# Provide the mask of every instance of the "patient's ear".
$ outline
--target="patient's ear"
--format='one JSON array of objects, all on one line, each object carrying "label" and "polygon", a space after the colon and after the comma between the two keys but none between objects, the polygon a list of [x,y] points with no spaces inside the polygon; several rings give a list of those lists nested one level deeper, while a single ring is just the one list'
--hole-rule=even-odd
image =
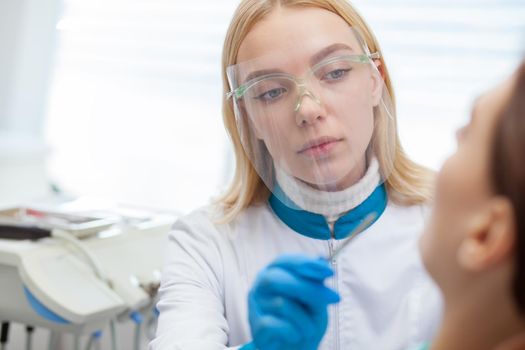
[{"label": "patient's ear", "polygon": [[473,272],[479,272],[507,260],[512,254],[515,238],[515,232],[514,211],[509,199],[498,196],[490,199],[486,206],[468,225],[468,231],[461,243],[458,250],[457,255],[460,266],[466,270]]}]

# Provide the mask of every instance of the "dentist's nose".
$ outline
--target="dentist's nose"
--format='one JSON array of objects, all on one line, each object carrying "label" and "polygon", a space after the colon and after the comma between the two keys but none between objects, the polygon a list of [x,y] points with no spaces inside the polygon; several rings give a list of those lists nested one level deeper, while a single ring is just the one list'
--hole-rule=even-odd
[{"label": "dentist's nose", "polygon": [[298,126],[302,126],[311,124],[323,118],[324,118],[324,111],[321,104],[320,100],[313,94],[307,90],[299,95],[295,108],[296,122]]}]

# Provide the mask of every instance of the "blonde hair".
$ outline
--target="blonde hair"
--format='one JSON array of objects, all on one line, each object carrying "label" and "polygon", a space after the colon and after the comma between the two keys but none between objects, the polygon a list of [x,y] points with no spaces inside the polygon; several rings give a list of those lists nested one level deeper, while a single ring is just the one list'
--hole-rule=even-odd
[{"label": "blonde hair", "polygon": [[[230,222],[244,209],[251,205],[268,199],[270,192],[257,173],[243,148],[237,127],[231,99],[226,99],[226,94],[230,89],[225,69],[236,62],[241,43],[255,24],[266,16],[276,7],[293,7],[297,6],[322,8],[338,15],[351,26],[359,31],[370,51],[380,53],[380,63],[379,67],[392,100],[393,107],[395,106],[393,90],[388,72],[378,43],[369,27],[348,1],[344,0],[244,0],[239,5],[234,15],[227,32],[223,48],[222,62],[223,96],[223,121],[232,141],[235,153],[236,167],[234,177],[226,193],[217,200],[218,204],[222,206],[224,214],[220,221],[225,222]],[[385,182],[390,199],[398,204],[405,205],[419,204],[427,202],[431,198],[433,180],[434,176],[432,171],[417,164],[409,159],[402,148],[398,137],[395,113],[388,115],[380,106],[375,108],[375,125],[374,134],[371,142],[379,161],[381,171],[385,174],[389,174]]]}]

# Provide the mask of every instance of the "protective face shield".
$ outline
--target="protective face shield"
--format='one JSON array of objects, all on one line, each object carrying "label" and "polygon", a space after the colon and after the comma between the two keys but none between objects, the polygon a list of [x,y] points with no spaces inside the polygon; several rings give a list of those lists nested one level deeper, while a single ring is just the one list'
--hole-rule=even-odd
[{"label": "protective face shield", "polygon": [[[378,150],[373,141],[381,133],[383,153],[392,143],[384,126],[382,131],[377,128],[380,118],[384,120],[383,125],[394,122],[391,98],[376,64],[379,54],[370,52],[355,29],[349,27],[342,40],[326,37],[312,38],[307,42],[290,44],[286,50],[272,52],[228,67],[227,74],[231,90],[226,97],[233,100],[235,117],[242,144],[255,169],[268,188],[277,196],[282,196],[277,183],[293,179],[299,183],[294,198],[301,197],[301,189],[305,186],[329,193],[345,189],[360,181],[371,163],[377,165]],[[389,173],[389,169],[378,169],[377,184],[385,180]]]}]

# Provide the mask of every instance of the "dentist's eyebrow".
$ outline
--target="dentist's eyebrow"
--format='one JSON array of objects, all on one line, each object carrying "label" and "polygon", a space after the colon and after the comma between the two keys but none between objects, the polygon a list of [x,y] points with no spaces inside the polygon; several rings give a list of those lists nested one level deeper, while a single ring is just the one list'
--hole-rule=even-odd
[{"label": "dentist's eyebrow", "polygon": [[[350,51],[354,52],[352,48],[346,44],[340,43],[335,43],[324,48],[315,54],[310,58],[310,65],[313,66],[321,61],[328,56],[334,52],[344,50]],[[244,83],[260,76],[275,73],[283,73],[283,71],[279,69],[262,69],[249,73],[243,81]]]},{"label": "dentist's eyebrow", "polygon": [[334,52],[342,50],[353,51],[351,47],[346,44],[340,43],[336,43],[326,47],[315,54],[311,57],[310,62],[311,66],[313,66],[321,61],[328,56]]},{"label": "dentist's eyebrow", "polygon": [[274,73],[282,73],[283,71],[279,69],[261,69],[263,70],[259,70],[252,72],[249,74],[247,76],[244,80],[243,83],[244,83],[260,76],[262,76]]}]

